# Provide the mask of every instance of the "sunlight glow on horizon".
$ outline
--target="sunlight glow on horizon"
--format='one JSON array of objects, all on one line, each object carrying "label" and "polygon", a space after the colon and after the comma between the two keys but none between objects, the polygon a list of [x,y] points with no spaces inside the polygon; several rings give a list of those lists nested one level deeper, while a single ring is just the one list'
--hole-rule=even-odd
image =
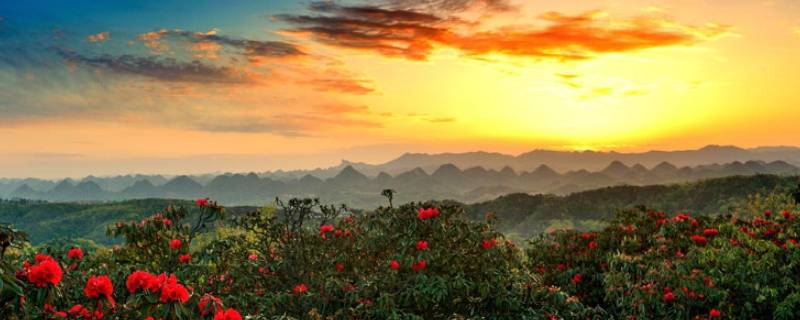
[{"label": "sunlight glow on horizon", "polygon": [[[516,154],[535,149],[615,151],[682,150],[713,144],[743,146],[796,145],[800,134],[794,127],[800,122],[800,58],[800,4],[786,0],[771,3],[673,0],[546,3],[511,2],[518,10],[492,13],[479,6],[460,12],[435,11],[428,17],[403,22],[425,31],[380,29],[398,34],[395,43],[376,38],[373,43],[355,41],[343,30],[328,34],[314,34],[318,16],[362,20],[347,5],[367,5],[353,0],[316,8],[275,2],[253,3],[217,12],[215,5],[202,4],[172,23],[163,18],[159,4],[148,3],[139,9],[79,3],[92,21],[76,21],[41,8],[0,6],[0,85],[0,154],[0,176],[30,175],[59,164],[56,158],[43,162],[42,155],[62,155],[64,162],[103,163],[109,172],[119,162],[120,172],[158,167],[158,159],[220,154],[276,156],[275,162],[242,161],[240,167],[254,170],[322,166],[344,160],[378,162],[406,152],[455,152],[480,150]],[[90,168],[66,167],[51,174],[86,174]],[[163,7],[164,12],[192,4],[182,3]],[[474,22],[460,23],[453,19],[429,20],[446,16]],[[150,159],[137,166],[128,159]],[[142,20],[129,18],[138,9]],[[387,45],[409,45],[403,51]],[[403,37],[418,31],[410,41]]]}]

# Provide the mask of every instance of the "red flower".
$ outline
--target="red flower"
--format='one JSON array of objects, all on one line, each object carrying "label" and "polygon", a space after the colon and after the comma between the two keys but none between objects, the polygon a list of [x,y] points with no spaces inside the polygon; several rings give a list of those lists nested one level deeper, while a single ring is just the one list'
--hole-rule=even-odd
[{"label": "red flower", "polygon": [[54,286],[59,284],[63,276],[63,271],[58,263],[49,256],[43,255],[42,256],[41,260],[39,255],[36,255],[37,264],[31,266],[27,273],[27,277],[29,282],[40,288],[44,288],[49,284]]},{"label": "red flower", "polygon": [[196,205],[200,207],[204,207],[208,205],[208,199],[206,198],[200,198],[196,199]]},{"label": "red flower", "polygon": [[299,295],[307,292],[308,290],[307,286],[303,283],[300,283],[293,288],[293,292],[295,295]]},{"label": "red flower", "polygon": [[496,239],[494,238],[490,239],[486,239],[482,240],[482,247],[484,250],[488,250],[495,246],[496,244]]},{"label": "red flower", "polygon": [[711,309],[709,312],[709,317],[712,318],[717,318],[721,317],[721,312],[719,310],[715,309]]},{"label": "red flower", "polygon": [[411,266],[413,271],[420,271],[426,268],[427,265],[425,260],[421,260],[417,262],[416,262]]},{"label": "red flower", "polygon": [[591,250],[595,249],[599,246],[598,245],[596,241],[590,241],[588,244],[588,249]]},{"label": "red flower", "polygon": [[345,268],[344,264],[342,263],[336,263],[335,267],[338,272],[343,272]]},{"label": "red flower", "polygon": [[89,298],[97,298],[101,296],[105,296],[107,297],[113,295],[113,287],[110,278],[106,275],[102,275],[100,276],[91,276],[87,281],[86,285],[84,289],[84,294]]},{"label": "red flower", "polygon": [[441,214],[440,213],[439,209],[435,208],[419,208],[418,211],[418,219],[421,220],[425,220],[437,217]]},{"label": "red flower", "polygon": [[171,239],[169,243],[170,248],[174,250],[180,249],[182,245],[182,241],[179,239]]},{"label": "red flower", "polygon": [[252,253],[248,256],[248,260],[253,261],[257,261],[258,259],[258,255],[254,253]]},{"label": "red flower", "polygon": [[672,219],[675,222],[680,222],[688,220],[690,217],[689,215],[684,213],[681,213]]},{"label": "red flower", "polygon": [[675,300],[674,294],[671,292],[667,292],[663,294],[662,300],[666,303],[671,302]]},{"label": "red flower", "polygon": [[71,307],[68,311],[69,315],[73,318],[77,318],[80,317],[86,319],[90,318],[91,316],[89,310],[84,307],[80,304],[78,304]]},{"label": "red flower", "polygon": [[326,224],[328,225],[323,225],[319,227],[320,234],[324,235],[325,233],[334,231],[334,226],[331,224]]},{"label": "red flower", "polygon": [[39,253],[34,258],[36,263],[40,263],[44,261],[50,260],[54,260],[51,256],[44,254]]},{"label": "red flower", "polygon": [[126,286],[130,294],[134,294],[139,290],[146,290],[153,283],[157,281],[155,276],[147,272],[143,271],[135,271],[128,276],[126,282]]},{"label": "red flower", "polygon": [[166,283],[161,288],[161,293],[160,300],[162,303],[175,302],[185,303],[189,298],[189,293],[186,288],[182,285],[177,283]]},{"label": "red flower", "polygon": [[188,254],[182,254],[178,257],[180,262],[182,263],[186,263],[190,262],[192,258],[190,254],[186,253]]},{"label": "red flower", "polygon": [[707,236],[715,236],[719,233],[718,229],[712,228],[708,228],[704,230],[704,235]]},{"label": "red flower", "polygon": [[150,292],[155,293],[161,291],[165,286],[177,284],[177,279],[174,274],[168,275],[164,273],[157,276],[153,276],[149,281],[146,288]]},{"label": "red flower", "polygon": [[582,282],[583,278],[582,274],[578,273],[579,274],[576,274],[572,277],[571,282],[574,284],[578,284]]},{"label": "red flower", "polygon": [[70,259],[77,260],[82,260],[84,256],[82,249],[77,247],[74,247],[69,249],[67,253],[67,257]]},{"label": "red flower", "polygon": [[708,242],[707,241],[706,237],[697,235],[692,235],[691,238],[691,240],[695,242],[698,245],[704,245]]},{"label": "red flower", "polygon": [[391,260],[389,267],[394,270],[399,270],[400,266],[399,262],[396,260]]},{"label": "red flower", "polygon": [[231,308],[226,310],[221,310],[216,313],[213,319],[214,320],[241,320],[242,318],[240,314],[235,310]]},{"label": "red flower", "polygon": [[113,298],[113,287],[112,283],[110,279],[107,275],[102,275],[100,276],[91,276],[87,281],[86,285],[84,289],[84,294],[89,298],[97,298],[104,297],[110,302],[112,306],[116,304]]},{"label": "red flower", "polygon": [[765,210],[764,215],[767,219],[768,218],[772,215],[772,211],[770,210]]},{"label": "red flower", "polygon": [[427,250],[428,248],[428,242],[424,240],[419,240],[416,244],[416,249],[419,250]]}]

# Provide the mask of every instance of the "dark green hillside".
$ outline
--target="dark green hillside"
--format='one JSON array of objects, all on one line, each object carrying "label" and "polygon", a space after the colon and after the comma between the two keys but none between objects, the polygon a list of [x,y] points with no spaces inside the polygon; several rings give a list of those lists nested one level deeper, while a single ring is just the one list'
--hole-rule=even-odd
[{"label": "dark green hillside", "polygon": [[[132,200],[117,202],[51,202],[24,200],[0,200],[0,223],[12,224],[17,228],[28,233],[31,243],[36,244],[59,238],[83,238],[92,240],[100,244],[111,244],[113,239],[106,236],[106,227],[119,221],[139,220],[162,210],[170,205],[184,206],[193,210],[197,210],[192,201],[165,199],[152,199]],[[254,209],[251,207],[230,207],[228,211],[233,213]]]},{"label": "dark green hillside", "polygon": [[506,232],[515,232],[524,235],[529,235],[544,231],[553,221],[566,221],[579,228],[585,223],[609,218],[620,209],[629,208],[639,205],[658,208],[668,212],[682,211],[712,214],[726,212],[731,204],[752,194],[771,191],[790,192],[796,185],[798,177],[786,177],[771,175],[756,175],[752,176],[736,176],[704,180],[698,182],[681,184],[644,186],[616,186],[574,193],[566,196],[542,195],[534,195],[518,193],[503,196],[493,200],[467,206],[466,210],[471,218],[481,218],[488,212],[494,213],[501,221],[500,229]]}]

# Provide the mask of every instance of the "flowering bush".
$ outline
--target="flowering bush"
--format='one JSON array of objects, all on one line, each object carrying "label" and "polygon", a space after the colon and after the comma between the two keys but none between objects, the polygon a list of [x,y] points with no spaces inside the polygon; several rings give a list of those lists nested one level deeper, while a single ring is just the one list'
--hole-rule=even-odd
[{"label": "flowering bush", "polygon": [[601,230],[595,232],[557,231],[532,238],[525,252],[493,229],[496,222],[491,214],[483,221],[465,220],[460,206],[447,203],[415,203],[358,214],[346,208],[321,205],[313,199],[278,201],[275,209],[262,209],[224,221],[225,209],[208,199],[199,199],[200,215],[189,215],[187,209],[171,207],[143,220],[112,225],[107,232],[124,240],[120,246],[88,250],[77,245],[25,247],[23,234],[4,226],[0,231],[0,244],[4,252],[0,272],[0,317],[10,319],[209,319],[227,320],[284,318],[341,319],[441,319],[461,318],[526,319],[670,319],[759,318],[792,319],[800,317],[800,246],[800,222],[793,208],[766,211],[755,217],[672,215],[644,208],[622,211]]}]

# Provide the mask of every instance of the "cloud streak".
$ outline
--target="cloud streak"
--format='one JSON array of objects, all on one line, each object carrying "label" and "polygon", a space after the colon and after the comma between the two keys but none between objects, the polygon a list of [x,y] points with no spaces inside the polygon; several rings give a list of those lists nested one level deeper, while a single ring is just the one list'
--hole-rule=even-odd
[{"label": "cloud streak", "polygon": [[175,38],[179,40],[188,41],[190,44],[190,49],[197,51],[208,51],[213,48],[216,51],[226,48],[237,50],[239,54],[244,55],[249,61],[254,63],[264,58],[282,58],[302,56],[306,54],[300,48],[293,44],[281,41],[265,41],[236,38],[220,35],[216,29],[206,32],[194,32],[177,29],[173,30],[165,29],[139,34],[138,39],[155,53],[162,53],[167,51],[172,47],[168,40]]},{"label": "cloud streak", "polygon": [[120,74],[141,76],[164,81],[202,83],[243,83],[252,82],[254,75],[248,72],[225,66],[216,66],[197,61],[184,62],[171,58],[147,57],[139,57],[131,55],[122,55],[118,56],[104,55],[93,57],[88,57],[72,51],[59,50],[59,53],[67,63],[87,66],[109,71]]},{"label": "cloud streak", "polygon": [[[308,7],[314,14],[308,15],[279,15],[275,17],[293,26],[288,31],[300,34],[308,34],[318,41],[335,47],[371,51],[390,57],[399,57],[411,60],[427,60],[436,47],[456,49],[466,55],[479,56],[494,54],[517,57],[538,58],[548,58],[560,60],[579,60],[588,59],[601,54],[627,52],[659,47],[694,44],[724,34],[730,27],[712,24],[701,26],[685,25],[661,16],[642,16],[625,19],[612,18],[602,12],[595,11],[572,15],[550,12],[539,17],[548,26],[536,28],[526,28],[510,26],[475,32],[467,26],[476,24],[455,17],[406,9],[394,9],[375,6],[344,6],[329,2],[315,2]],[[458,9],[460,5],[454,4],[450,7]]]}]

